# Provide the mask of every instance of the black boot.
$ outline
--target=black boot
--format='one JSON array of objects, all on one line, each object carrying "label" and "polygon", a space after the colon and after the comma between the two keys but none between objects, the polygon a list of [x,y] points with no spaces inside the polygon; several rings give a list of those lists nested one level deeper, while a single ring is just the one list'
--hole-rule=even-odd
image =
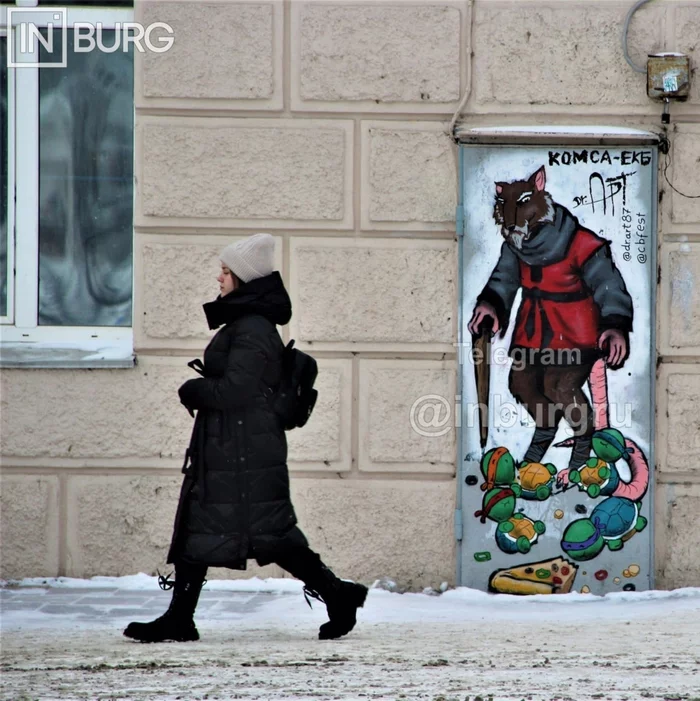
[{"label": "black boot", "polygon": [[283,556],[275,558],[275,562],[305,584],[304,593],[310,606],[309,596],[325,603],[330,621],[321,625],[319,632],[319,640],[336,639],[349,633],[355,627],[357,609],[364,606],[368,589],[363,585],[339,579],[320,559],[319,555],[308,548],[296,548],[285,552]]},{"label": "black boot", "polygon": [[340,638],[350,632],[355,627],[357,609],[364,606],[368,590],[364,585],[338,579],[328,567],[322,566],[322,574],[313,587],[307,584],[304,589],[304,595],[313,597],[325,603],[330,620],[319,628],[319,639],[323,640]]},{"label": "black boot", "polygon": [[554,440],[556,434],[557,428],[547,428],[537,427],[532,438],[530,445],[523,459],[524,462],[534,462],[539,463],[551,444]]},{"label": "black boot", "polygon": [[148,643],[171,641],[182,642],[199,640],[199,634],[195,625],[193,617],[204,580],[207,567],[195,567],[190,565],[177,567],[174,585],[166,578],[160,578],[159,582],[163,588],[168,588],[169,582],[173,589],[172,599],[168,609],[162,616],[150,622],[145,623],[131,622],[123,632],[125,636],[141,642]]},{"label": "black boot", "polygon": [[576,469],[580,469],[586,462],[589,459],[592,445],[592,437],[584,435],[575,437],[568,467],[569,470]]}]

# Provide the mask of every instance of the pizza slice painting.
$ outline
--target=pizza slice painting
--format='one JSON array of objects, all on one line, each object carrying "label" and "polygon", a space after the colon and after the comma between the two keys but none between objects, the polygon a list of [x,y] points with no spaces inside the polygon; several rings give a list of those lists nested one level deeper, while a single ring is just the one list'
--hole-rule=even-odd
[{"label": "pizza slice painting", "polygon": [[547,594],[557,594],[570,593],[578,570],[578,565],[566,559],[560,557],[552,559],[531,563],[516,567],[494,571],[489,580],[489,592],[522,595]]}]

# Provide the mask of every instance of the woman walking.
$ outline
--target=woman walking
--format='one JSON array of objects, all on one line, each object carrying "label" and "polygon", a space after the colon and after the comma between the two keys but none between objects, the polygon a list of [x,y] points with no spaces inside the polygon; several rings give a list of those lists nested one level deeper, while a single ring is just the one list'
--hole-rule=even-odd
[{"label": "woman walking", "polygon": [[345,635],[355,626],[357,609],[365,604],[367,587],[338,579],[310,547],[298,524],[290,496],[285,432],[269,401],[270,392],[281,380],[284,345],[275,326],[287,324],[291,317],[291,303],[280,274],[273,270],[274,238],[268,234],[257,234],[227,247],[221,252],[220,296],[203,306],[210,329],[221,328],[206,347],[203,364],[196,360],[189,364],[203,376],[186,382],[179,389],[180,400],[195,418],[191,441],[185,457],[184,478],[167,562],[176,566],[171,604],[165,614],[150,623],[130,623],[123,634],[140,642],[189,641],[200,639],[193,616],[209,565],[244,570],[248,559],[255,559],[260,566],[275,563],[305,584],[305,593],[326,603],[329,620],[320,627],[319,639],[333,639]]}]

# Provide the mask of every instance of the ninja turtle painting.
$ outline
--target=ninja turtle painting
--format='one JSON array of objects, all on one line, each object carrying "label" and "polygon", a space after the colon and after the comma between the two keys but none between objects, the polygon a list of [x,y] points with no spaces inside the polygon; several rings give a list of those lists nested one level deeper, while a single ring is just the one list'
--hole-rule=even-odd
[{"label": "ninja turtle painting", "polygon": [[647,519],[639,515],[639,504],[623,497],[610,497],[597,505],[589,518],[576,520],[569,524],[562,538],[561,544],[564,551],[571,558],[578,561],[590,560],[597,556],[606,545],[612,550],[620,550],[626,541],[636,533],[641,531],[647,526]]},{"label": "ninja turtle painting", "polygon": [[[655,157],[640,157],[636,169],[620,169],[629,158],[624,149],[563,151],[525,147],[469,146],[463,150],[465,212],[463,337],[470,340],[472,371],[462,373],[465,401],[477,401],[479,425],[463,430],[465,485],[463,498],[473,516],[467,523],[463,572],[466,585],[501,593],[569,593],[574,579],[579,592],[605,593],[636,572],[635,588],[644,589],[650,582],[650,469],[653,408],[648,401],[653,374],[651,323],[654,281],[649,258]],[[527,554],[566,568],[568,586],[543,586],[545,575],[563,580],[558,570],[522,561]],[[519,569],[537,585],[512,584]],[[479,366],[481,356],[491,367]],[[574,565],[594,561],[592,567]]]},{"label": "ninja turtle painting", "polygon": [[534,521],[521,512],[516,512],[517,499],[522,493],[521,487],[515,483],[512,487],[500,486],[487,490],[483,497],[482,509],[475,512],[475,516],[480,518],[483,524],[487,518],[497,523],[495,537],[497,546],[505,553],[527,553],[538,540],[538,536],[545,532],[547,526],[541,521]]}]

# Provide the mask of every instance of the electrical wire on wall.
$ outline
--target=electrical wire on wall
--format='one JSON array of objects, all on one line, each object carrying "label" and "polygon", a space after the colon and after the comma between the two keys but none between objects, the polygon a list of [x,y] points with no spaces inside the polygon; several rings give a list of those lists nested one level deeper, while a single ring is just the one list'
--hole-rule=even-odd
[{"label": "electrical wire on wall", "polygon": [[628,33],[630,24],[633,16],[636,11],[651,0],[638,0],[632,7],[627,14],[623,28],[622,37],[622,47],[625,59],[632,69],[641,73],[646,73],[647,68],[636,65],[629,55],[628,46]]},{"label": "electrical wire on wall", "polygon": [[[628,44],[628,33],[632,18],[638,9],[652,0],[638,0],[630,9],[625,20],[622,33],[622,48],[625,59],[633,70],[640,73],[647,73],[647,68],[637,65],[629,55]],[[678,190],[671,182],[668,177],[667,172],[671,164],[671,145],[666,125],[663,125],[663,133],[660,138],[660,150],[665,156],[663,175],[664,179],[670,188],[676,193],[684,198],[693,199],[700,199],[700,194],[696,195],[689,195]]]},{"label": "electrical wire on wall", "polygon": [[665,159],[663,173],[664,178],[669,187],[676,193],[684,198],[693,199],[700,199],[700,194],[696,195],[689,195],[682,192],[675,187],[668,178],[667,172],[671,164],[670,145],[670,141],[666,135],[664,134],[661,138],[660,146],[659,147],[661,152],[665,154]]}]

